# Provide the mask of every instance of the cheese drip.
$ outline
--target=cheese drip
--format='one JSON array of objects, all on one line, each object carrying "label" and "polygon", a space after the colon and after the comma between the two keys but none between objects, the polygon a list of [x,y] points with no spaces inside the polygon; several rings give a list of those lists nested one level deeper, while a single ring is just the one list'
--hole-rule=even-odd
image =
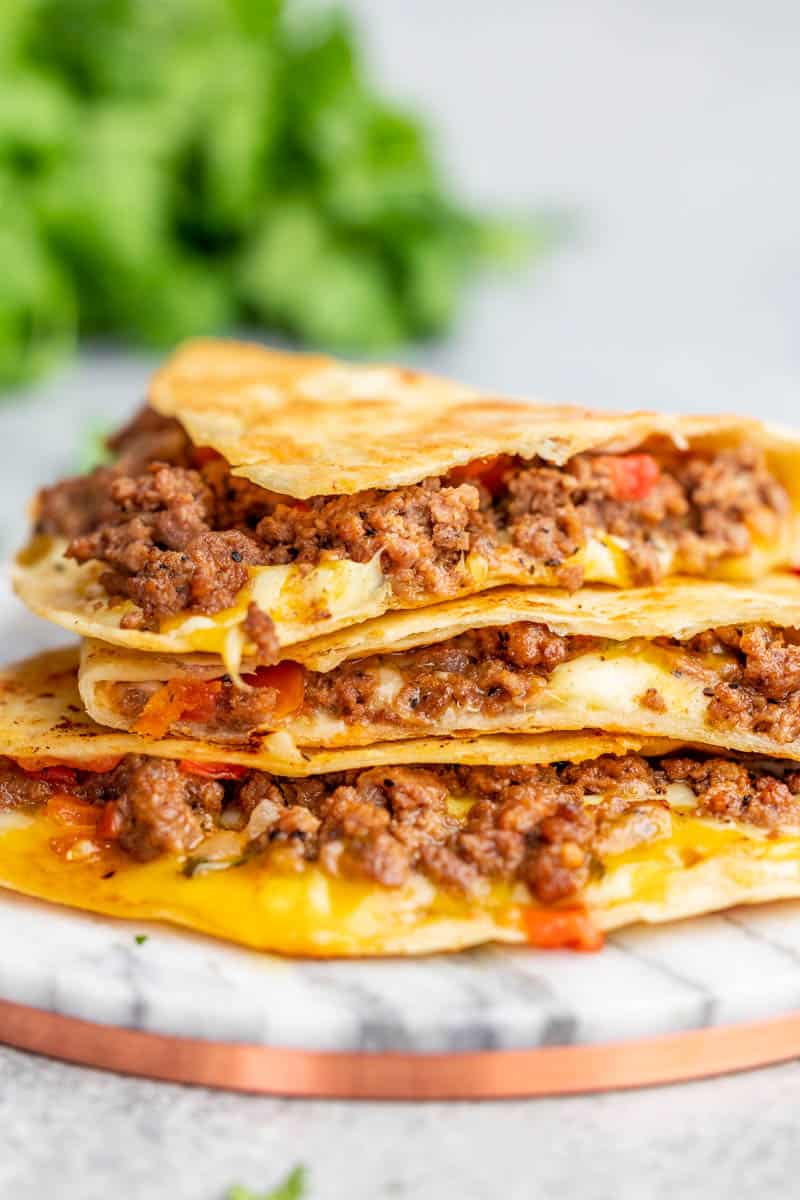
[{"label": "cheese drip", "polygon": [[[495,940],[524,942],[524,913],[533,903],[524,886],[491,885],[477,900],[448,892],[417,874],[402,888],[388,888],[365,881],[328,876],[316,864],[285,874],[271,868],[267,857],[258,855],[235,867],[188,876],[183,858],[168,855],[146,864],[135,863],[113,847],[91,861],[67,862],[52,851],[49,841],[64,831],[44,813],[0,823],[0,884],[25,894],[78,908],[136,920],[164,920],[262,950],[291,954],[339,956],[431,951]],[[796,830],[770,837],[754,827],[698,817],[693,811],[693,796],[685,785],[670,785],[664,795],[670,807],[668,827],[653,840],[601,860],[601,875],[569,903],[584,903],[599,927],[612,928],[638,920],[657,922],[752,900],[800,894],[800,836]],[[457,797],[453,807],[463,815],[469,804]]]}]

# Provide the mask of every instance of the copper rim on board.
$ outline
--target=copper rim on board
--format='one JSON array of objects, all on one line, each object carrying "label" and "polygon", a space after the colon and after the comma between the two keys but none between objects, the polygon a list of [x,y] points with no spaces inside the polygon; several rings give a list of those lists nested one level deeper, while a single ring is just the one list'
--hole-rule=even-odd
[{"label": "copper rim on board", "polygon": [[138,1076],[232,1090],[289,1096],[359,1099],[493,1099],[564,1094],[670,1083],[771,1064],[800,1055],[800,1013],[753,1023],[610,1044],[442,1054],[331,1052],[220,1043],[120,1029],[0,1000],[0,1041],[26,1050],[77,1063]]}]

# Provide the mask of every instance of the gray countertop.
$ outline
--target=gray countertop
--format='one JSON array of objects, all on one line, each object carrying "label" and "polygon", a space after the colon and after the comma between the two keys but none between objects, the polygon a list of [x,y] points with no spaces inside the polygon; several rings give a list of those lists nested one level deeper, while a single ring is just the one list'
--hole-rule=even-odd
[{"label": "gray countertop", "polygon": [[0,1047],[0,1195],[15,1200],[109,1200],[222,1200],[227,1187],[238,1181],[260,1192],[273,1184],[300,1160],[309,1166],[312,1200],[540,1200],[698,1200],[735,1195],[740,1200],[793,1196],[800,1159],[796,1114],[800,1069],[794,1065],[676,1087],[559,1100],[482,1104],[379,1104],[289,1101],[240,1096],[122,1078],[31,1057]]},{"label": "gray countertop", "polygon": [[[542,266],[488,281],[468,298],[459,330],[447,344],[403,356],[496,388],[588,403],[750,411],[800,424],[800,170],[795,149],[800,117],[800,10],[789,0],[661,0],[566,0],[544,6],[524,0],[372,0],[357,0],[384,79],[399,94],[419,98],[436,112],[452,168],[477,200],[522,210],[537,204],[567,205],[578,217],[574,239]],[[800,1094],[800,1065],[678,1087],[606,1096],[483,1105],[350,1104],[293,1102],[228,1095],[109,1076],[0,1049],[0,1195],[25,1200],[56,1196],[61,1200],[218,1200],[236,1179],[263,1190],[300,1160],[312,1171],[311,1199],[524,1200],[537,1195],[582,1200],[788,1195],[800,1163],[795,1112]],[[2,550],[8,552],[22,529],[21,496],[72,464],[87,421],[111,423],[140,395],[150,363],[103,350],[94,352],[23,404],[0,410]]]}]

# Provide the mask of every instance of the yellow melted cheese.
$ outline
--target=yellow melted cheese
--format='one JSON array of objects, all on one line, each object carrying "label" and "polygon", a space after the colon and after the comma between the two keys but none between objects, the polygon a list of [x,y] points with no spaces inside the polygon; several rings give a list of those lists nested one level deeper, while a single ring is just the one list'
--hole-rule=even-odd
[{"label": "yellow melted cheese", "polygon": [[295,565],[249,567],[249,583],[239,594],[234,605],[210,616],[176,617],[162,621],[159,632],[187,640],[194,651],[220,654],[229,673],[237,675],[244,655],[254,649],[247,642],[242,628],[251,602],[272,618],[279,641],[285,645],[381,614],[386,609],[389,587],[376,554],[367,564],[340,559],[327,559],[305,574]]},{"label": "yellow melted cheese", "polygon": [[[296,565],[249,567],[249,584],[238,594],[235,605],[210,616],[175,617],[163,620],[159,632],[188,640],[193,651],[220,654],[228,671],[237,674],[243,657],[253,647],[249,647],[241,630],[251,601],[274,620],[279,641],[285,645],[380,615],[390,607],[390,582],[381,570],[379,553],[366,564],[343,559],[324,559],[312,570],[304,572]],[[609,536],[591,540],[568,562],[582,565],[586,581],[628,586],[632,582],[623,542]],[[557,583],[556,571],[547,567],[535,579],[516,562],[501,566],[498,574],[482,556],[472,553],[465,562],[476,590],[503,581]]]},{"label": "yellow melted cheese", "polygon": [[[0,829],[0,884],[24,894],[83,909],[136,920],[163,920],[259,949],[292,955],[331,956],[370,955],[402,950],[410,939],[425,950],[428,933],[443,927],[502,922],[508,904],[507,889],[487,901],[482,912],[467,901],[442,891],[419,875],[402,888],[390,888],[329,876],[314,865],[292,874],[273,870],[265,858],[254,858],[240,866],[186,876],[183,859],[166,855],[150,863],[137,863],[112,849],[93,862],[69,862],[51,850],[50,841],[66,832],[41,813],[23,824]],[[456,935],[456,945],[466,940]]]},{"label": "yellow melted cheese", "polygon": [[[0,823],[0,884],[31,896],[132,920],[164,920],[255,948],[293,955],[348,956],[447,949],[489,940],[525,941],[523,912],[532,905],[524,887],[492,886],[478,902],[448,893],[419,875],[402,888],[387,888],[367,882],[333,878],[314,865],[293,873],[276,872],[265,857],[254,857],[242,865],[187,877],[183,859],[166,856],[150,863],[138,864],[113,849],[91,862],[69,862],[52,851],[49,841],[65,833],[43,813],[27,819],[15,814]],[[658,839],[604,860],[602,876],[571,902],[584,901],[599,926],[614,926],[630,919],[662,920],[685,914],[675,896],[690,895],[707,866],[719,862],[739,877],[746,901],[748,878],[774,877],[773,894],[797,894],[800,887],[800,836],[794,833],[771,837],[752,827],[698,818],[685,808],[688,789],[677,785],[667,790],[671,808],[671,832]],[[732,901],[704,885],[706,890],[692,900],[691,911],[711,911]],[[470,802],[456,798],[453,809],[465,814]]]}]

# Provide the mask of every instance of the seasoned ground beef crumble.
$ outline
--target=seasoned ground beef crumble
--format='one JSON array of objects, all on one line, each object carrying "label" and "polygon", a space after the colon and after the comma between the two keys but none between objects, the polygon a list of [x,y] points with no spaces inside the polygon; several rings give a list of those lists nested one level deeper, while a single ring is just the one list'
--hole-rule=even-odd
[{"label": "seasoned ground beef crumble", "polygon": [[105,567],[101,582],[111,596],[134,602],[125,624],[155,629],[162,618],[185,612],[213,613],[230,606],[247,579],[247,566],[295,563],[311,568],[326,554],[366,563],[378,555],[399,604],[408,605],[453,597],[471,584],[466,558],[472,551],[490,560],[502,547],[518,553],[526,568],[550,567],[561,585],[574,590],[583,582],[583,569],[570,560],[592,534],[608,534],[624,541],[632,577],[639,585],[657,581],[663,574],[662,551],[676,551],[684,571],[700,575],[728,557],[747,553],[755,536],[772,536],[789,503],[785,490],[769,473],[762,454],[748,445],[707,455],[673,453],[657,462],[651,455],[582,454],[558,470],[542,462],[500,457],[481,470],[479,463],[404,488],[298,501],[270,493],[231,474],[225,461],[207,449],[193,447],[178,424],[146,409],[111,441],[117,463],[43,490],[37,499],[37,532],[68,538],[68,555],[79,562],[98,561]]},{"label": "seasoned ground beef crumble", "polygon": [[[621,757],[607,756],[577,764],[502,767],[388,766],[304,779],[289,779],[239,768],[215,770],[225,778],[207,778],[197,772],[199,766],[131,754],[108,771],[86,771],[61,767],[25,772],[10,759],[0,760],[0,809],[33,810],[67,794],[102,813],[98,835],[114,842],[135,861],[148,861],[163,854],[202,855],[204,839],[219,829],[242,831],[245,854],[267,854],[277,870],[297,870],[314,861],[330,874],[367,879],[388,887],[401,886],[415,870],[456,893],[478,894],[486,880],[523,881],[540,903],[548,905],[571,898],[602,869],[601,859],[667,836],[672,818],[664,795],[668,783],[685,783],[696,796],[695,815],[748,823],[768,833],[800,825],[800,770],[779,773],[732,759],[700,755],[648,759],[631,753]],[[462,816],[455,816],[447,797],[470,800]]]},{"label": "seasoned ground beef crumble", "polygon": [[[322,717],[352,725],[393,726],[418,735],[435,731],[445,712],[456,708],[462,715],[461,728],[467,729],[477,714],[488,719],[526,708],[534,711],[539,698],[546,701],[548,681],[556,668],[575,657],[614,645],[598,638],[558,635],[539,623],[517,622],[508,625],[475,630],[427,647],[347,661],[323,674],[295,667],[300,677],[295,709],[279,710],[289,720],[296,716],[309,720]],[[764,624],[710,630],[684,643],[658,638],[654,644],[678,654],[681,673],[706,682],[706,719],[713,728],[754,732],[783,745],[800,738],[800,643],[791,642],[789,633]],[[201,695],[200,712],[194,715],[190,705],[163,730],[231,739],[243,738],[259,728],[280,727],[274,715],[281,702],[281,691],[268,685],[269,674],[250,690],[239,689],[227,675],[213,685],[213,694]],[[111,704],[134,725],[159,686],[121,683],[112,684]],[[651,686],[638,697],[639,705],[653,713],[668,712],[668,704],[657,688]],[[384,691],[387,670],[401,677],[400,690]]]}]

